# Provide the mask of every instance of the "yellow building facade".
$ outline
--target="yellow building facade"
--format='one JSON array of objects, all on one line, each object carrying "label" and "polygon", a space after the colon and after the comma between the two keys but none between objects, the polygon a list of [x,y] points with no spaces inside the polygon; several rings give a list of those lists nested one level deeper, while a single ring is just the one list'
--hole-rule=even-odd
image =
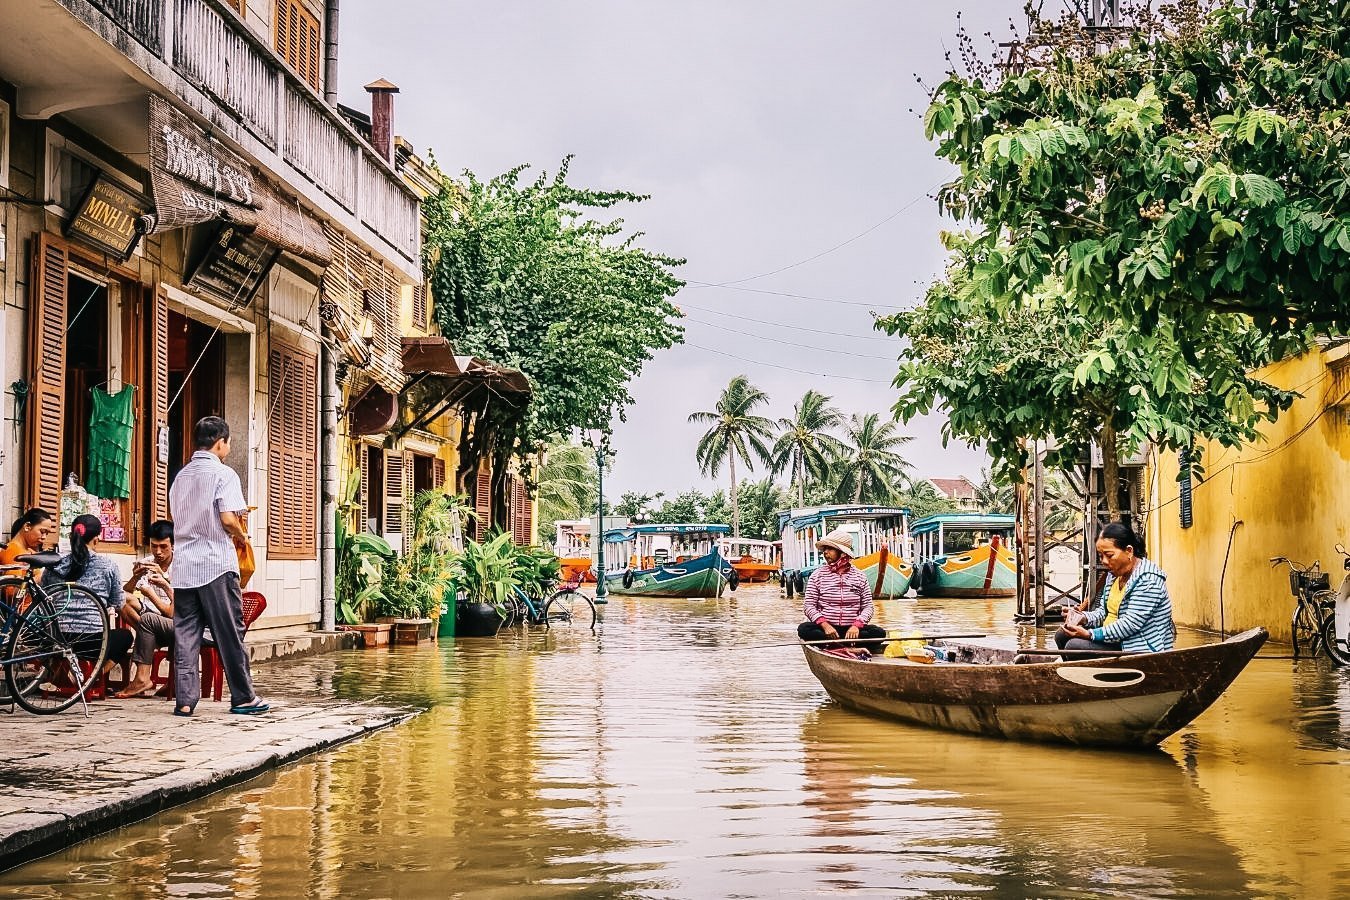
[{"label": "yellow building facade", "polygon": [[1203,445],[1204,480],[1193,480],[1191,492],[1192,525],[1183,528],[1180,513],[1183,502],[1176,454],[1154,455],[1146,475],[1150,501],[1145,531],[1150,556],[1165,569],[1177,624],[1233,632],[1260,625],[1268,628],[1274,640],[1289,641],[1293,600],[1286,567],[1273,568],[1269,558],[1281,555],[1306,564],[1319,559],[1336,587],[1341,578],[1341,558],[1334,545],[1350,542],[1350,374],[1350,342],[1324,343],[1306,353],[1274,363],[1253,374],[1269,383],[1301,394],[1288,411],[1262,429],[1262,439],[1237,451],[1212,444]]}]

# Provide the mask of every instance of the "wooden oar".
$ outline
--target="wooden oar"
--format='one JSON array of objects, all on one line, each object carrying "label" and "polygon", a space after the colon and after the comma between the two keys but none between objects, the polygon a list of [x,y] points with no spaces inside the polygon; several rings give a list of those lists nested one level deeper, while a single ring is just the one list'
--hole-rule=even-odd
[{"label": "wooden oar", "polygon": [[860,637],[852,639],[842,638],[814,641],[798,641],[740,647],[735,649],[763,649],[796,646],[822,646],[851,643],[884,643],[906,641],[929,641],[955,639],[980,638],[988,637],[988,634],[955,634],[921,635],[901,637],[864,638]]}]

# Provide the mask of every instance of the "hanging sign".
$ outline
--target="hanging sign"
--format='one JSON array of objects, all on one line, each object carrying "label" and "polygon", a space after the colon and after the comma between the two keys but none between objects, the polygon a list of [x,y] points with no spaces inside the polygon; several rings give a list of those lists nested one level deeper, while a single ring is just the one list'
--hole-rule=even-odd
[{"label": "hanging sign", "polygon": [[100,174],[95,178],[65,229],[66,236],[78,239],[122,260],[128,259],[140,236],[135,223],[146,211],[147,203],[138,195]]},{"label": "hanging sign", "polygon": [[280,252],[280,248],[258,237],[252,230],[226,223],[219,228],[187,281],[188,287],[206,292],[234,307],[243,306],[249,302],[267,275]]}]

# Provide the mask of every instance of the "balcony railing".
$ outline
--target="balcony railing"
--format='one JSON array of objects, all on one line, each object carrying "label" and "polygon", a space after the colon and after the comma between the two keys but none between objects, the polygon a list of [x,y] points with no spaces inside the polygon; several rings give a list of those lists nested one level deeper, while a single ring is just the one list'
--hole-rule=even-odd
[{"label": "balcony railing", "polygon": [[342,117],[313,93],[245,24],[215,0],[89,0],[100,11],[178,73],[231,113],[254,137],[370,229],[408,261],[419,262],[419,204],[385,162],[379,158]]}]

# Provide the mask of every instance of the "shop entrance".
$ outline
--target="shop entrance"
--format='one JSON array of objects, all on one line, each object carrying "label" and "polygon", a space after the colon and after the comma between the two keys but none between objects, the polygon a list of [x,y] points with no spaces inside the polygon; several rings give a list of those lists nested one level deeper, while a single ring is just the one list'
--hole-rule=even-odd
[{"label": "shop entrance", "polygon": [[170,481],[192,456],[192,428],[200,418],[211,415],[225,416],[226,357],[224,335],[218,330],[172,310],[169,314],[168,379],[169,399],[177,398],[169,410],[169,475]]}]

